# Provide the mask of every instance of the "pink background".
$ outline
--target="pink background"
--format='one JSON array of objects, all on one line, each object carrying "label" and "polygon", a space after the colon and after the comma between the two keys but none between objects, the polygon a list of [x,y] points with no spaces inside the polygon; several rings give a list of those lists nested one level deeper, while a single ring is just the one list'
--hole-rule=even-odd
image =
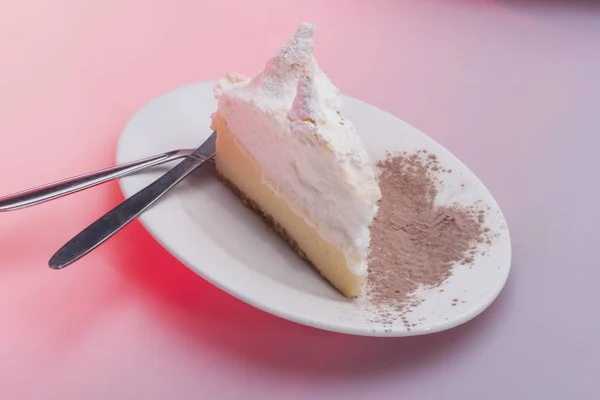
[{"label": "pink background", "polygon": [[589,399],[597,385],[600,334],[598,284],[600,278],[598,176],[600,65],[600,3],[592,1],[475,0],[471,1],[317,0],[288,1],[176,0],[2,0],[0,12],[0,195],[111,165],[121,128],[139,107],[158,94],[187,83],[217,78],[230,69],[253,75],[304,19],[317,23],[317,56],[321,65],[343,92],[385,109],[423,130],[457,154],[483,179],[502,206],[511,228],[514,248],[513,272],[501,296],[484,314],[464,326],[436,335],[404,339],[373,339],[327,333],[287,322],[247,306],[203,281],[155,243],[137,222],[79,263],[58,273],[45,266],[50,255],[74,234],[123,199],[115,182],[46,205],[0,215],[0,399],[17,399],[204,398],[353,399]]}]

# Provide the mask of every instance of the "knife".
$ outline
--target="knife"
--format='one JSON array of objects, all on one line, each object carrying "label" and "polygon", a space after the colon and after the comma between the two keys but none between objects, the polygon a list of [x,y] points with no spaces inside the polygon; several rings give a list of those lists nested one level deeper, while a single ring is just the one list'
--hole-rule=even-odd
[{"label": "knife", "polygon": [[213,132],[207,140],[197,149],[174,167],[151,184],[124,201],[79,233],[56,252],[48,262],[51,269],[61,269],[73,263],[93,250],[115,234],[149,207],[191,173],[215,155],[216,132]]}]

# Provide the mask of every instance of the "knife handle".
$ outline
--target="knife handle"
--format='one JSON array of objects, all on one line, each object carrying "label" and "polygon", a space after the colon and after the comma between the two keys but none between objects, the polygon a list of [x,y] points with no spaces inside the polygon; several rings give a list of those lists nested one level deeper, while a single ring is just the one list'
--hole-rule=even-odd
[{"label": "knife handle", "polygon": [[176,150],[160,154],[98,171],[85,174],[59,181],[16,193],[8,196],[0,197],[0,211],[6,211],[15,210],[39,204],[81,191],[109,181],[113,179],[126,176],[140,170],[184,157],[190,154],[191,150]]},{"label": "knife handle", "polygon": [[54,269],[61,269],[69,265],[93,250],[116,233],[134,219],[208,159],[203,157],[196,157],[192,155],[181,162],[151,184],[127,199],[83,230],[56,252],[49,261],[49,266]]}]

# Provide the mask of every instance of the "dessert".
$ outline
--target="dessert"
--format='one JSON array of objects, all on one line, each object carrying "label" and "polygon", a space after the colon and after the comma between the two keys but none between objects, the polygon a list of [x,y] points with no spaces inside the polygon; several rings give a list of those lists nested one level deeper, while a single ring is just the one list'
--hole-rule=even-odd
[{"label": "dessert", "polygon": [[367,259],[370,240],[369,227],[375,216],[381,192],[377,182],[375,169],[352,123],[343,117],[340,92],[320,69],[313,55],[314,24],[304,23],[255,78],[249,78],[232,72],[214,88],[219,107],[212,117],[212,127],[217,132],[216,153],[216,168],[223,182],[242,198],[243,202],[264,218],[292,245],[299,255],[311,263],[331,285],[348,298],[358,297],[367,274]]}]

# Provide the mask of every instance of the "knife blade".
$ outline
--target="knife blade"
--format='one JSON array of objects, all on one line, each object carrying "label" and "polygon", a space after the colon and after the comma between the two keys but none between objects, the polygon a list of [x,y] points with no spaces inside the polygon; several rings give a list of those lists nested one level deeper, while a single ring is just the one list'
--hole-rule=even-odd
[{"label": "knife blade", "polygon": [[216,132],[213,132],[203,144],[190,155],[151,184],[127,199],[83,230],[58,250],[50,259],[48,265],[53,269],[61,269],[73,263],[96,248],[133,220],[191,173],[215,155]]}]

